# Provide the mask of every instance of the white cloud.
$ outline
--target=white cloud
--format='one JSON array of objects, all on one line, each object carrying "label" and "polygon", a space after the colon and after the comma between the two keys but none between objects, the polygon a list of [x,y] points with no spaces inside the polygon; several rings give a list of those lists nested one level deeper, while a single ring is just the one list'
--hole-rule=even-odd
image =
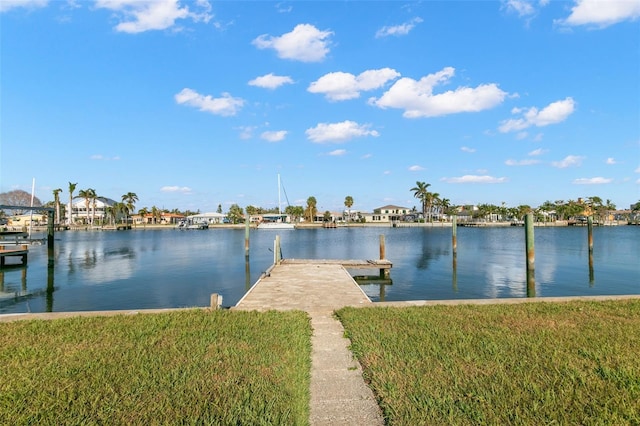
[{"label": "white cloud", "polygon": [[283,130],[279,130],[281,131],[266,131],[261,134],[261,138],[270,142],[278,142],[283,140],[286,136],[288,132]]},{"label": "white cloud", "polygon": [[153,30],[163,30],[175,26],[178,19],[190,19],[196,22],[208,22],[212,16],[210,13],[211,7],[208,1],[200,0],[188,4],[196,7],[200,12],[190,12],[189,7],[187,6],[182,7],[179,0],[97,0],[95,4],[97,8],[104,8],[114,11],[119,14],[121,22],[115,26],[116,31],[128,33],[138,33]]},{"label": "white cloud", "polygon": [[120,157],[118,156],[110,157],[106,157],[100,154],[93,154],[95,155],[91,155],[90,158],[91,160],[106,161],[112,161],[110,160],[116,161],[120,160]]},{"label": "white cloud", "polygon": [[567,97],[566,99],[554,102],[550,104],[541,110],[539,110],[535,107],[527,108],[514,108],[512,111],[513,114],[522,114],[522,118],[503,120],[498,128],[500,132],[505,133],[522,130],[532,126],[543,127],[552,124],[556,124],[566,120],[575,110],[575,102],[571,97]]},{"label": "white cloud", "polygon": [[329,37],[334,33],[330,31],[321,31],[312,25],[308,24],[299,24],[290,32],[278,37],[262,34],[251,42],[259,49],[264,49],[271,48],[275,50],[280,58],[300,61],[305,62],[319,62],[324,60],[329,51]]},{"label": "white cloud", "polygon": [[423,21],[420,17],[416,17],[405,23],[399,25],[393,26],[385,26],[376,32],[376,38],[379,38],[389,36],[399,36],[408,34],[415,26],[417,24],[423,22]]},{"label": "white cloud", "polygon": [[475,153],[476,151],[476,149],[464,146],[460,149],[464,152],[471,153]]},{"label": "white cloud", "polygon": [[285,4],[282,2],[280,2],[276,4],[275,7],[278,13],[288,13],[292,11],[294,6]]},{"label": "white cloud", "polygon": [[279,76],[269,73],[269,74],[262,76],[256,78],[248,82],[249,85],[264,88],[271,89],[275,89],[285,84],[292,84],[293,80],[287,76]]},{"label": "white cloud", "polygon": [[613,158],[611,157],[606,159],[605,163],[609,165],[613,165],[617,164],[617,161]]},{"label": "white cloud", "polygon": [[507,93],[499,89],[496,84],[483,84],[474,88],[466,87],[459,87],[454,90],[438,94],[433,93],[435,87],[440,84],[448,83],[455,73],[455,68],[447,67],[441,71],[426,76],[417,81],[410,78],[402,78],[396,81],[389,90],[377,99],[373,98],[369,99],[369,104],[382,108],[397,108],[406,110],[402,115],[407,118],[432,117],[465,112],[476,112],[492,108],[502,103]]},{"label": "white cloud", "polygon": [[174,186],[164,186],[160,189],[162,193],[163,192],[174,192],[189,193],[193,190],[191,188],[184,186],[186,187]]},{"label": "white cloud", "polygon": [[587,185],[606,184],[610,183],[614,180],[610,178],[599,177],[596,177],[592,178],[583,178],[575,179],[572,184],[583,184]]},{"label": "white cloud", "polygon": [[178,104],[183,104],[197,108],[201,111],[208,112],[216,115],[229,116],[233,116],[241,109],[244,104],[244,100],[240,98],[234,98],[228,93],[223,93],[221,98],[213,98],[209,95],[202,95],[189,88],[184,88],[181,92],[175,95],[175,99]]},{"label": "white cloud", "polygon": [[366,124],[362,125],[350,120],[337,123],[319,123],[316,127],[307,129],[305,133],[312,142],[319,143],[329,142],[330,143],[341,143],[357,137],[364,137],[369,136],[378,137],[379,133],[374,130],[369,130],[370,125]]},{"label": "white cloud", "polygon": [[640,173],[640,167],[639,167],[635,169],[634,172],[636,173]]},{"label": "white cloud", "polygon": [[256,129],[256,126],[239,126],[241,127],[236,127],[235,129],[240,131],[240,133],[239,138],[245,140],[250,139],[253,137],[253,133]]},{"label": "white cloud", "polygon": [[348,152],[344,149],[337,149],[328,153],[329,156],[342,156],[346,154]]},{"label": "white cloud", "polygon": [[551,162],[552,166],[559,168],[566,168],[574,166],[580,166],[585,157],[581,156],[578,156],[570,155],[561,160],[562,161]]},{"label": "white cloud", "polygon": [[531,1],[525,0],[507,0],[503,6],[506,10],[514,12],[520,17],[524,17],[532,15],[536,13],[536,10]]},{"label": "white cloud", "polygon": [[50,0],[0,0],[0,13],[13,9],[20,8],[33,9],[42,8],[47,6]]},{"label": "white cloud", "polygon": [[507,181],[507,178],[503,177],[498,178],[486,175],[463,175],[465,176],[448,178],[446,177],[439,180],[449,183],[483,183],[488,184],[503,183]]},{"label": "white cloud", "polygon": [[385,85],[388,81],[393,80],[401,75],[393,69],[387,68],[373,70],[367,70],[356,76],[352,74],[343,72],[334,72],[326,74],[310,84],[307,90],[312,93],[320,93],[324,94],[326,98],[335,101],[339,101],[357,98],[360,96],[360,92],[379,88]]},{"label": "white cloud", "polygon": [[537,164],[539,163],[539,160],[532,159],[518,160],[509,159],[505,161],[505,164],[509,166],[525,166]]},{"label": "white cloud", "polygon": [[413,165],[409,167],[408,170],[413,172],[417,171],[421,171],[425,170],[424,167],[417,165]]},{"label": "white cloud", "polygon": [[588,25],[592,25],[598,28],[604,28],[617,23],[629,20],[634,21],[640,18],[640,1],[636,0],[610,0],[606,1],[600,0],[577,0],[574,7],[571,10],[571,14],[566,19],[557,21],[556,22],[562,25],[575,26]]},{"label": "white cloud", "polygon": [[543,154],[547,152],[548,151],[540,148],[535,150],[534,150],[528,153],[529,156],[538,156]]}]

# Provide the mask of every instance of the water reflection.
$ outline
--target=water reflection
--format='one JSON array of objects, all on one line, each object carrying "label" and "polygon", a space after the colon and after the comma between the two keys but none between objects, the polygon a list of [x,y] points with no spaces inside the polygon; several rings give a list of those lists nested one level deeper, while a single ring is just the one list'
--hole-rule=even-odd
[{"label": "water reflection", "polygon": [[[640,249],[640,227],[622,227],[594,230],[594,250],[589,254],[584,229],[552,228],[536,229],[536,259],[534,280],[527,278],[523,228],[487,229],[465,227],[458,230],[456,255],[452,253],[451,230],[420,228],[359,228],[287,232],[281,236],[284,258],[378,259],[379,255],[379,235],[384,234],[386,241],[386,256],[393,262],[392,281],[373,276],[361,284],[364,292],[374,301],[422,300],[614,294],[640,294],[640,266],[636,260]],[[148,231],[127,232],[61,232],[55,245],[54,267],[49,268],[47,247],[43,246],[30,248],[28,267],[0,270],[0,313],[207,306],[212,293],[221,294],[226,306],[234,305],[273,262],[272,248],[275,234],[251,231],[251,259],[245,256],[244,231],[216,230],[192,232]]]},{"label": "water reflection", "polygon": [[390,286],[394,283],[390,276],[386,276],[382,270],[379,275],[353,275],[353,271],[351,271],[354,281],[368,294],[372,292],[366,287],[373,286],[373,287],[378,286],[378,298],[377,300],[381,302],[385,301],[386,289],[387,286]]},{"label": "water reflection", "polygon": [[[42,289],[37,288],[32,290],[27,286],[28,266],[24,265],[17,265],[0,269],[0,308],[22,303],[27,303],[31,299],[44,296],[46,304],[46,312],[53,312],[53,294],[55,290],[55,276],[53,266],[47,266],[46,288]],[[15,279],[19,276],[19,280]]]}]

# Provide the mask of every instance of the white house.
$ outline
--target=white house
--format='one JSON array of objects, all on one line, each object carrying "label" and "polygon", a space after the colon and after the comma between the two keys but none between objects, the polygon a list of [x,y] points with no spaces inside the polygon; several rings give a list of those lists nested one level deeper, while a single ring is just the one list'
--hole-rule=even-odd
[{"label": "white house", "polygon": [[368,222],[387,223],[395,221],[403,220],[404,216],[411,213],[412,211],[410,208],[392,205],[385,206],[374,209],[373,213],[364,215],[366,221]]},{"label": "white house", "polygon": [[94,199],[89,199],[89,203],[87,207],[87,199],[80,197],[74,197],[70,209],[68,204],[65,212],[67,223],[69,211],[72,211],[72,223],[92,223],[92,218],[97,223],[104,223],[107,219],[107,209],[114,206],[117,202],[111,199],[104,197],[98,197]]}]

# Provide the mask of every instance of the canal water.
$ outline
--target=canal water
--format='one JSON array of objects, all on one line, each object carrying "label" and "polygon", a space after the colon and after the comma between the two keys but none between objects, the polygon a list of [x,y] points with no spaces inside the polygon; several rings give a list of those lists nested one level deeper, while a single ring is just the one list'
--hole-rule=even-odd
[{"label": "canal water", "polygon": [[47,245],[30,247],[28,267],[14,267],[0,271],[0,313],[80,311],[208,306],[211,293],[223,295],[223,306],[234,306],[248,289],[273,262],[273,246],[276,235],[280,235],[283,258],[334,259],[379,259],[380,236],[384,235],[387,258],[394,263],[389,280],[378,279],[377,270],[349,271],[355,276],[370,275],[361,287],[373,301],[425,300],[640,294],[640,226],[618,226],[614,227],[595,227],[593,231],[593,254],[589,256],[587,227],[535,227],[535,285],[527,285],[524,227],[484,228],[459,227],[457,231],[457,255],[453,257],[451,228],[374,228],[303,229],[277,231],[251,230],[249,261],[245,256],[245,229],[214,228],[209,230],[141,229],[126,231],[67,231],[56,233],[53,267],[48,267]]}]

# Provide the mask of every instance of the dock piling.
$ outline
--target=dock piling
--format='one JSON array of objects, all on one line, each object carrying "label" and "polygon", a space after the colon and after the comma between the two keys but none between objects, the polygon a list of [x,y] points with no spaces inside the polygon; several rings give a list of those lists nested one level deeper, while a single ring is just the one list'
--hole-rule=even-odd
[{"label": "dock piling", "polygon": [[455,256],[457,252],[457,215],[453,215],[452,220],[452,251],[454,255]]},{"label": "dock piling", "polygon": [[274,243],[274,262],[275,266],[280,264],[282,259],[281,257],[281,253],[280,236],[276,235]]},{"label": "dock piling", "polygon": [[223,296],[216,293],[212,293],[210,299],[210,308],[215,310],[220,308],[222,304]]},{"label": "dock piling", "polygon": [[527,287],[527,297],[535,297],[535,252],[534,237],[533,214],[529,212],[525,217],[525,231],[526,253],[526,265]]},{"label": "dock piling", "polygon": [[247,214],[245,220],[245,257],[249,258],[249,252],[250,242],[249,238],[250,232],[250,215]]},{"label": "dock piling", "polygon": [[[386,247],[385,238],[384,234],[380,234],[380,246],[379,250],[380,254],[380,260],[386,260]],[[390,277],[390,273],[389,269],[380,269],[379,272],[380,277],[387,279]]]}]

